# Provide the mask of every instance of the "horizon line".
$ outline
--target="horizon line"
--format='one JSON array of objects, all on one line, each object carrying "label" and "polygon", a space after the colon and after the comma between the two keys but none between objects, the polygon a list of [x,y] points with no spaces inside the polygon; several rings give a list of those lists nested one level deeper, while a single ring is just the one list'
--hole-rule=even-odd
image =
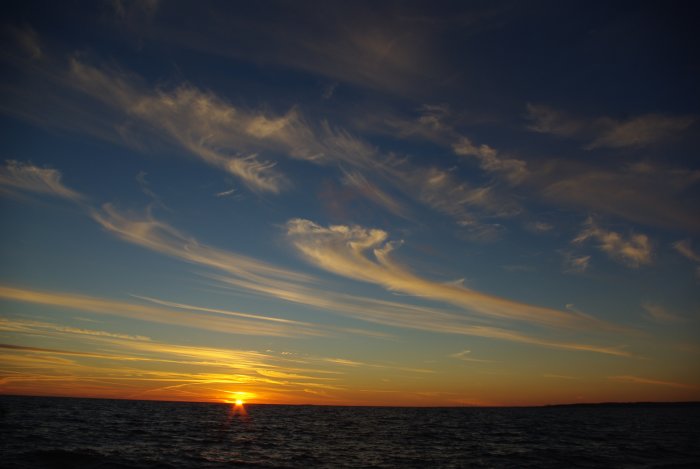
[{"label": "horizon line", "polygon": [[[361,404],[323,404],[305,403],[301,404],[279,403],[245,403],[246,406],[287,406],[342,407],[385,408],[423,408],[427,409],[450,408],[535,408],[562,407],[587,406],[633,406],[652,405],[665,406],[700,405],[700,401],[612,401],[590,402],[576,402],[553,404],[521,405],[479,405],[475,404],[455,405],[383,405]],[[14,394],[4,394],[0,393],[0,397],[77,399],[110,400],[141,402],[152,402],[175,403],[233,405],[233,403],[221,401],[199,401],[155,399],[135,399],[123,397],[72,396],[58,395]]]}]

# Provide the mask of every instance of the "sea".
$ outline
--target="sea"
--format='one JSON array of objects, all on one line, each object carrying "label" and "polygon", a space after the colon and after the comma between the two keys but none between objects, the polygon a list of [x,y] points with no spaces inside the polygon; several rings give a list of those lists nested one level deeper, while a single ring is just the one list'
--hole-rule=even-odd
[{"label": "sea", "polygon": [[0,396],[0,468],[79,468],[83,469],[178,468],[455,468],[488,467],[536,468],[605,467],[700,468],[700,404],[670,405],[647,404],[627,405],[592,405],[519,408],[434,408],[244,405],[67,398]]}]

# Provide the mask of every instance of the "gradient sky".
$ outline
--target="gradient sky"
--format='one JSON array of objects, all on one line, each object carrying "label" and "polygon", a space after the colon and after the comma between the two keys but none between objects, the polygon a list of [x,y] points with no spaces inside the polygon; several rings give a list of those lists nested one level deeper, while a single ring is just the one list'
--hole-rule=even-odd
[{"label": "gradient sky", "polygon": [[173,2],[115,0],[100,2],[16,2],[3,10],[2,30],[0,210],[0,393],[150,399],[370,405],[523,405],[578,402],[700,399],[700,107],[697,23],[684,2]]}]

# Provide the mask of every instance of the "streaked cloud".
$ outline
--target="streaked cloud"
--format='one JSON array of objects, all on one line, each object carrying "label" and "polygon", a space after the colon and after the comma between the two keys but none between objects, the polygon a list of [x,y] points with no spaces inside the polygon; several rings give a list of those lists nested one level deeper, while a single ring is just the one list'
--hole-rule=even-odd
[{"label": "streaked cloud", "polygon": [[175,143],[192,155],[239,178],[243,183],[254,190],[278,193],[289,183],[286,177],[275,169],[275,163],[260,159],[255,151],[244,154],[246,144],[257,139],[264,139],[281,131],[295,114],[279,117],[271,117],[235,108],[212,93],[207,93],[189,85],[182,85],[171,91],[159,90],[151,91],[141,84],[139,78],[116,70],[106,71],[84,63],[74,57],[70,63],[70,76],[73,86],[126,116],[138,119],[169,141]]},{"label": "streaked cloud", "polygon": [[345,173],[344,182],[353,187],[361,194],[368,199],[385,208],[392,213],[403,218],[408,218],[408,210],[393,197],[378,186],[369,181],[363,174],[358,171],[350,171]]},{"label": "streaked cloud", "polygon": [[565,266],[564,270],[567,272],[576,273],[581,273],[585,272],[588,268],[590,263],[591,256],[589,255],[577,256],[570,252],[564,252],[564,262]]},{"label": "streaked cloud", "polygon": [[[667,167],[647,162],[621,166],[615,169],[597,167],[560,161],[551,161],[537,174],[541,179],[536,182],[545,198],[551,202],[611,215],[633,222],[653,226],[658,226],[695,232],[700,231],[700,220],[695,214],[693,197],[690,191],[700,180],[700,171]],[[681,195],[688,194],[687,198]]]},{"label": "streaked cloud", "polygon": [[[184,83],[170,87],[150,87],[141,76],[120,69],[91,65],[77,54],[69,60],[68,71],[55,64],[46,69],[47,80],[57,89],[39,103],[22,104],[22,117],[46,125],[80,131],[113,142],[118,142],[141,151],[172,145],[212,166],[236,177],[251,190],[263,193],[280,193],[292,187],[291,179],[281,172],[270,155],[304,161],[322,166],[333,166],[342,174],[351,174],[357,184],[358,173],[367,180],[372,175],[372,188],[363,185],[365,195],[389,210],[406,212],[389,193],[388,187],[453,219],[471,239],[493,238],[502,228],[498,223],[483,223],[482,217],[510,217],[520,213],[521,208],[514,198],[490,185],[476,186],[438,166],[416,164],[411,158],[383,151],[345,129],[323,120],[312,122],[294,105],[285,113],[264,112],[234,105],[215,93]],[[510,179],[519,179],[521,161],[510,158],[490,159],[483,164],[491,172],[507,174]],[[45,112],[42,103],[68,91],[81,93],[82,98],[70,103],[62,102],[53,107],[64,110],[60,115]],[[437,122],[440,106],[428,106],[421,126]],[[101,116],[99,120],[83,118],[97,113]]]},{"label": "streaked cloud", "polygon": [[528,118],[531,122],[528,128],[533,131],[589,141],[586,149],[606,148],[642,147],[667,140],[679,134],[690,127],[697,119],[693,116],[675,116],[660,114],[645,114],[622,120],[605,116],[593,118],[576,117],[550,107],[541,105],[527,104]]},{"label": "streaked cloud", "polygon": [[589,144],[588,148],[608,147],[612,148],[631,147],[640,147],[667,140],[687,129],[695,122],[696,118],[688,116],[669,116],[657,114],[647,114],[625,120],[618,120],[606,117],[597,119],[594,126],[601,129],[593,141]]},{"label": "streaked cloud", "polygon": [[24,55],[36,60],[42,59],[44,55],[40,37],[36,31],[32,27],[25,25],[21,27],[9,25],[3,28],[13,38],[16,45],[23,53]]},{"label": "streaked cloud", "polygon": [[5,192],[30,192],[50,195],[75,201],[83,199],[82,195],[63,184],[62,179],[62,175],[59,170],[45,167],[44,168],[36,166],[30,163],[26,163],[13,160],[7,160],[4,167],[0,168],[0,193]]},{"label": "streaked cloud", "polygon": [[124,317],[138,320],[175,326],[186,327],[233,334],[280,336],[318,336],[327,334],[318,328],[308,324],[296,323],[281,323],[265,316],[252,317],[252,315],[236,318],[231,315],[213,314],[194,314],[175,309],[169,309],[135,303],[64,293],[51,292],[6,286],[0,286],[0,298],[10,301],[38,304],[54,307]]},{"label": "streaked cloud", "polygon": [[642,308],[646,311],[650,318],[657,322],[662,323],[676,323],[681,322],[685,319],[677,314],[669,311],[669,310],[658,304],[649,302],[642,303]]},{"label": "streaked cloud", "polygon": [[698,389],[698,386],[693,385],[689,384],[655,379],[648,378],[630,375],[623,375],[619,376],[613,376],[609,377],[610,380],[627,383],[636,384],[641,384],[663,386],[685,389]]},{"label": "streaked cloud", "polygon": [[690,239],[686,239],[678,241],[673,244],[674,249],[689,260],[700,263],[700,254],[699,254],[693,250]]},{"label": "streaked cloud", "polygon": [[491,186],[477,186],[460,179],[449,171],[435,167],[424,168],[418,167],[412,167],[407,164],[400,164],[390,170],[399,186],[404,191],[428,206],[439,212],[449,216],[461,227],[476,238],[484,234],[489,238],[492,233],[492,229],[498,229],[498,224],[492,223],[485,223],[482,219],[487,215],[491,217],[505,218],[515,216],[521,212],[521,208],[517,201],[502,194]]},{"label": "streaked cloud", "polygon": [[453,151],[457,154],[463,156],[474,157],[479,160],[480,167],[487,172],[493,172],[502,173],[506,180],[514,184],[522,182],[528,175],[528,169],[525,161],[519,159],[507,157],[502,157],[496,149],[484,144],[478,146],[474,144],[466,137],[461,137],[458,142],[452,145]]},{"label": "streaked cloud", "polygon": [[[684,239],[686,240],[681,240],[674,243],[673,246],[675,250],[688,259],[696,263],[700,263],[700,254],[699,254],[693,250],[690,239]],[[700,281],[700,265],[696,265],[695,274],[697,280]]]},{"label": "streaked cloud", "polygon": [[8,332],[33,333],[42,333],[45,331],[51,331],[63,333],[101,337],[135,340],[150,340],[149,336],[133,335],[91,329],[79,328],[68,326],[62,326],[51,323],[40,321],[23,320],[4,318],[0,318],[0,330]]},{"label": "streaked cloud", "polygon": [[525,228],[529,231],[536,233],[544,233],[552,231],[555,226],[550,223],[539,221],[535,221],[533,222],[529,222],[525,224]]},{"label": "streaked cloud", "polygon": [[567,380],[579,380],[582,378],[568,375],[552,374],[548,373],[546,374],[541,375],[546,378],[558,379]]},{"label": "streaked cloud", "polygon": [[141,0],[137,1],[119,0],[111,0],[109,3],[118,19],[127,22],[133,21],[139,17],[152,17],[157,11],[161,0]]},{"label": "streaked cloud", "polygon": [[392,259],[391,254],[401,243],[389,241],[387,232],[376,229],[367,229],[357,226],[334,225],[326,228],[307,220],[294,219],[287,222],[287,233],[291,241],[306,261],[322,269],[341,276],[379,285],[389,290],[449,303],[464,308],[468,311],[480,315],[511,319],[558,327],[590,327],[596,324],[591,318],[546,308],[520,303],[495,296],[481,293],[453,283],[442,283],[426,279],[415,274]]},{"label": "streaked cloud", "polygon": [[450,355],[450,357],[463,361],[470,362],[480,362],[485,363],[494,362],[491,360],[479,359],[471,356],[471,350],[464,350]]},{"label": "streaked cloud", "polygon": [[[332,9],[304,3],[276,4],[278,15],[269,15],[267,11],[248,10],[248,17],[235,14],[225,14],[223,23],[221,12],[193,8],[185,4],[174,6],[171,14],[192,18],[188,25],[176,29],[160,24],[152,26],[150,34],[167,43],[180,44],[186,35],[188,46],[210,55],[275,64],[279,67],[290,68],[335,81],[398,95],[420,92],[421,88],[448,76],[442,63],[433,52],[432,41],[429,31],[435,27],[431,23],[409,18],[394,5],[337,4]],[[202,21],[207,27],[201,28]]]},{"label": "streaked cloud", "polygon": [[283,268],[246,256],[222,250],[202,244],[195,239],[180,232],[168,224],[158,220],[150,214],[123,213],[110,204],[104,204],[101,210],[95,210],[91,212],[92,218],[105,229],[112,234],[128,242],[195,264],[212,268],[253,281],[259,281],[263,283],[266,278],[273,278],[303,282],[311,281],[312,277],[298,272]]},{"label": "streaked cloud", "polygon": [[[314,286],[319,280],[307,275],[284,269],[244,256],[202,245],[166,224],[150,217],[130,218],[118,212],[112,206],[106,206],[103,213],[94,215],[103,226],[122,239],[185,261],[221,271],[226,275],[206,275],[222,284],[283,300],[311,306],[366,321],[392,326],[444,333],[480,336],[562,349],[586,351],[625,356],[630,354],[619,348],[543,339],[503,328],[473,324],[467,317],[437,309],[338,293]],[[380,230],[351,229],[341,226],[329,232],[353,236],[338,240],[328,239],[329,245],[321,245],[323,251],[329,249],[330,258],[337,256],[340,261],[338,273],[376,283],[391,289],[458,305],[486,316],[516,319],[558,327],[609,328],[613,326],[583,315],[573,314],[519,303],[475,292],[454,284],[443,284],[423,279],[399,267],[388,259],[391,243],[386,242],[386,234]],[[328,238],[322,228],[305,221],[289,222],[288,229],[295,242],[299,243],[298,235],[317,235]],[[363,257],[363,251],[368,249],[385,255],[378,265]],[[355,253],[339,252],[333,255],[331,246],[335,240]],[[342,328],[345,332],[367,335],[369,331]],[[176,308],[189,306],[149,299]],[[222,313],[212,309],[195,307],[199,310]],[[344,265],[343,258],[350,256],[349,264]],[[368,267],[366,275],[358,273]],[[334,328],[325,328],[331,333]],[[375,336],[385,335],[379,332]]]},{"label": "streaked cloud", "polygon": [[280,299],[306,305],[382,325],[446,334],[476,336],[563,350],[592,352],[618,356],[631,356],[630,352],[619,346],[607,346],[545,339],[505,328],[481,325],[478,319],[435,308],[355,296],[313,289],[285,290],[267,286],[252,284],[221,276],[213,276],[222,283],[245,288]]},{"label": "streaked cloud", "polygon": [[581,244],[590,239],[594,239],[598,241],[598,247],[612,258],[629,266],[635,268],[652,263],[652,245],[650,240],[646,235],[631,233],[626,237],[619,233],[601,228],[590,216],[584,224],[584,230],[577,235],[572,242],[575,244]]},{"label": "streaked cloud", "polygon": [[236,191],[235,187],[227,190],[218,192],[214,194],[216,197],[220,198],[227,197],[233,195]]}]

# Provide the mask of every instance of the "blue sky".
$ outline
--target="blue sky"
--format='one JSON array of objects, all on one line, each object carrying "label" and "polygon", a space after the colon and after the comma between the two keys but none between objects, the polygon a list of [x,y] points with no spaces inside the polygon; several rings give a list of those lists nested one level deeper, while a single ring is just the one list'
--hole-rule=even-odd
[{"label": "blue sky", "polygon": [[3,21],[0,205],[3,222],[0,276],[2,393],[222,401],[242,396],[253,402],[437,405],[539,404],[556,402],[622,400],[691,400],[699,397],[700,248],[697,66],[690,58],[698,37],[684,3],[620,2],[381,2],[265,2],[256,4],[114,1],[110,2],[14,3]]}]

